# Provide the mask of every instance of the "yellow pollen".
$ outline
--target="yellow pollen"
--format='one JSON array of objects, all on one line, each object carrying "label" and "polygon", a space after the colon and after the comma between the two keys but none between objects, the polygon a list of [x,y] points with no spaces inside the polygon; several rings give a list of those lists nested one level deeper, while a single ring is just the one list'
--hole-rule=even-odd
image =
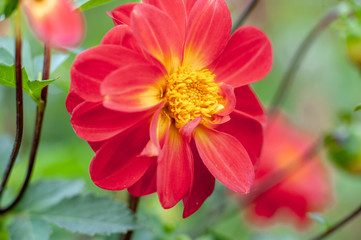
[{"label": "yellow pollen", "polygon": [[225,107],[222,105],[223,99],[220,93],[219,84],[214,82],[215,74],[211,73],[208,69],[199,69],[193,70],[188,66],[182,66],[176,71],[166,77],[167,86],[165,94],[166,102],[167,102],[166,106],[168,114],[175,120],[176,127],[180,128],[192,120],[202,115],[203,117],[201,124],[208,120],[211,120],[212,115],[218,112]]}]

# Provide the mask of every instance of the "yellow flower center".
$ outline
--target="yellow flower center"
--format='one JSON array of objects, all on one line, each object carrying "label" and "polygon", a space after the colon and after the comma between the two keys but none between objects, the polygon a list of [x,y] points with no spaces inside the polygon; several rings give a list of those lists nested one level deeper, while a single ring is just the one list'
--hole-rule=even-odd
[{"label": "yellow flower center", "polygon": [[188,66],[182,66],[176,71],[166,77],[167,86],[165,94],[166,102],[167,102],[166,106],[168,114],[175,120],[176,127],[180,128],[192,120],[202,115],[203,118],[201,123],[211,119],[212,115],[218,112],[224,108],[222,104],[223,98],[220,94],[219,84],[214,82],[215,74],[211,73],[208,69],[199,69],[193,70]]}]

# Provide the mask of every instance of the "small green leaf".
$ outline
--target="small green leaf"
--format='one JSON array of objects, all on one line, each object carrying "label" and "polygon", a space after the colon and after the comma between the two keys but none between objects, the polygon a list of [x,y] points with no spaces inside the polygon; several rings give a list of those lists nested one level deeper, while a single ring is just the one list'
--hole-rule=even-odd
[{"label": "small green leaf", "polygon": [[[24,67],[22,70],[22,77],[23,89],[34,101],[38,103],[40,101],[41,97],[41,90],[46,86],[56,80],[49,80],[37,81],[39,80],[31,81],[29,80],[28,75]],[[9,66],[0,64],[0,84],[12,87],[15,87],[15,68],[13,64],[13,66]]]},{"label": "small green leaf", "polygon": [[14,66],[8,66],[0,64],[0,84],[7,86],[14,87],[15,87],[15,79]]},{"label": "small green leaf", "polygon": [[9,226],[8,229],[10,233],[10,239],[13,240],[48,240],[52,231],[50,225],[46,221],[39,218],[30,217],[26,215],[17,215]]},{"label": "small green leaf", "polygon": [[[115,0],[75,0],[77,8],[79,8],[84,11],[104,4],[108,3]],[[136,0],[119,0],[116,2],[120,5],[131,2],[140,2]]]},{"label": "small green leaf", "polygon": [[[41,92],[44,87],[55,81],[55,79],[50,79],[52,80],[40,80],[42,81],[37,80],[31,81],[29,80],[27,84],[28,85],[28,89],[27,93],[37,102],[40,101],[41,97]],[[26,92],[25,88],[24,89]]]},{"label": "small green leaf", "polygon": [[31,185],[26,192],[23,198],[17,207],[18,210],[28,211],[41,210],[49,207],[54,205],[58,203],[63,199],[72,197],[76,195],[81,192],[84,186],[83,182],[79,180],[75,181],[71,181],[58,179],[58,180],[39,181]]},{"label": "small green leaf", "polygon": [[361,110],[361,104],[360,104],[356,106],[354,110],[354,111],[358,111]]},{"label": "small green leaf", "polygon": [[86,3],[90,1],[91,0],[76,0],[74,1],[76,5],[76,8],[78,8],[85,4]]},{"label": "small green leaf", "polygon": [[90,0],[86,2],[81,5],[81,10],[83,10],[83,11],[88,9],[96,7],[107,3],[112,1],[114,0]]},{"label": "small green leaf", "polygon": [[106,197],[100,197],[92,195],[86,195],[82,196],[77,196],[70,199],[65,199],[57,205],[38,213],[38,216],[43,218],[49,222],[73,232],[83,233],[89,235],[100,234],[123,233],[136,227],[133,221],[133,215],[126,205],[110,198]]},{"label": "small green leaf", "polygon": [[0,21],[2,21],[9,17],[14,11],[17,7],[19,2],[18,0],[5,0],[5,2],[3,2],[0,6]]}]

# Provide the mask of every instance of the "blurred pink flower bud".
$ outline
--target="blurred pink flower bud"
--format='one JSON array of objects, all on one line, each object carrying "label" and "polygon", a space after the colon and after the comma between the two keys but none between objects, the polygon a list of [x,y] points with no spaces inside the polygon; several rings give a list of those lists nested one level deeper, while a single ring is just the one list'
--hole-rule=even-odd
[{"label": "blurred pink flower bud", "polygon": [[32,29],[38,38],[56,48],[60,49],[74,47],[79,44],[80,44],[83,38],[85,30],[85,22],[82,13],[78,10],[74,10],[73,3],[68,0],[24,0],[21,2],[26,13]]},{"label": "blurred pink flower bud", "polygon": [[278,222],[283,222],[292,224],[299,228],[308,227],[311,221],[307,213],[314,212],[322,212],[325,208],[332,200],[332,187],[330,183],[330,176],[325,167],[321,161],[321,154],[316,154],[306,164],[302,158],[312,147],[316,139],[315,136],[293,125],[280,113],[273,122],[265,128],[264,146],[258,168],[256,174],[253,189],[255,189],[270,178],[269,177],[283,169],[299,165],[298,169],[287,177],[254,200],[247,213],[247,217],[253,224],[262,226]]}]

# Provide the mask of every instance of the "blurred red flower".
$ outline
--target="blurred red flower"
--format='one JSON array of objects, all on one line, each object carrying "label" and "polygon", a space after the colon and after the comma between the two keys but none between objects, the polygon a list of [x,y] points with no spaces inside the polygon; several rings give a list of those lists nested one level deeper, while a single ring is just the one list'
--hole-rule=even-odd
[{"label": "blurred red flower", "polygon": [[90,175],[95,184],[104,189],[111,190],[122,190],[127,188],[131,195],[140,196],[157,192],[163,208],[170,208],[183,199],[185,217],[193,214],[213,191],[215,178],[234,191],[241,193],[248,193],[254,177],[253,165],[259,157],[262,143],[262,126],[260,122],[264,119],[262,107],[248,84],[259,80],[266,76],[271,69],[272,61],[271,45],[266,35],[256,28],[251,26],[241,27],[230,37],[231,25],[231,18],[229,10],[224,0],[144,0],[143,3],[132,3],[121,6],[109,13],[117,26],[110,30],[103,39],[101,45],[85,51],[77,57],[71,71],[72,82],[66,105],[72,116],[71,121],[78,136],[88,141],[96,153],[90,165]]},{"label": "blurred red flower", "polygon": [[301,228],[309,225],[310,219],[307,215],[308,212],[321,212],[332,199],[330,178],[321,162],[321,157],[319,153],[304,163],[302,158],[313,146],[316,141],[316,137],[292,125],[280,113],[265,130],[264,142],[264,146],[259,164],[256,173],[254,186],[251,188],[254,190],[263,185],[264,181],[271,178],[282,170],[289,169],[293,166],[300,166],[293,172],[278,184],[262,194],[254,200],[246,215],[256,224],[269,224],[279,220],[287,223],[291,223]]},{"label": "blurred red flower", "polygon": [[40,40],[49,44],[53,47],[60,49],[74,47],[82,42],[85,30],[85,22],[82,13],[78,10],[74,10],[74,4],[69,0],[22,0],[21,3],[25,11],[30,23],[30,25],[35,34]]}]

